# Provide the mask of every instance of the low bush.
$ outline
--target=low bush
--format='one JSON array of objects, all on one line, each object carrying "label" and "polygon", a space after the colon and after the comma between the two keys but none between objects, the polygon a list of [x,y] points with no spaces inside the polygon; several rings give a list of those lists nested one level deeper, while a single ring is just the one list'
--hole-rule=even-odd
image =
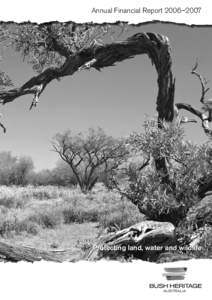
[{"label": "low bush", "polygon": [[44,211],[38,211],[36,212],[32,215],[27,218],[28,221],[37,224],[43,228],[54,228],[63,222],[63,217],[60,210],[56,210],[52,209],[54,210],[48,212]]},{"label": "low bush", "polygon": [[120,230],[127,227],[139,222],[143,221],[146,219],[144,215],[140,213],[137,207],[129,202],[130,201],[124,201],[124,203],[118,204],[120,205],[114,208],[109,206],[106,210],[102,211],[99,217],[99,221],[100,225],[104,228],[108,228],[110,230]]},{"label": "low bush", "polygon": [[89,210],[78,209],[74,207],[69,207],[71,208],[66,208],[63,210],[64,222],[65,224],[74,223],[94,222],[97,222],[99,217],[99,214],[97,209],[87,209]]},{"label": "low bush", "polygon": [[26,232],[30,234],[35,235],[40,231],[40,228],[38,224],[35,224],[35,223],[28,220],[17,220],[19,219],[15,216],[11,216],[9,220],[8,217],[2,218],[1,217],[0,224],[0,235],[3,236],[7,236],[13,234],[17,235],[18,234],[22,234],[20,233]]},{"label": "low bush", "polygon": [[3,206],[7,208],[24,208],[25,204],[26,204],[26,200],[24,199],[20,199],[19,197],[9,196],[10,197],[6,197],[0,198],[0,206]]}]

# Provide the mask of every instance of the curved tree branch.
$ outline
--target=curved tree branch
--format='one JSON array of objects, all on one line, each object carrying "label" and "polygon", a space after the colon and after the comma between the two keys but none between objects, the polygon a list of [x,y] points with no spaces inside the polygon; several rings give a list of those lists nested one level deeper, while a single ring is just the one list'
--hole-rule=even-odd
[{"label": "curved tree branch", "polygon": [[[116,42],[109,44],[104,44],[94,43],[90,46],[74,54],[68,56],[66,50],[60,49],[66,58],[66,59],[62,66],[47,69],[40,74],[32,78],[19,88],[14,89],[2,92],[0,92],[0,103],[5,104],[14,100],[22,95],[33,94],[34,96],[30,109],[38,104],[39,97],[49,83],[53,80],[61,77],[73,75],[77,71],[93,68],[100,70],[105,67],[112,66],[116,63],[133,57],[140,54],[147,54],[155,67],[158,75],[157,83],[158,83],[157,109],[158,113],[159,127],[162,120],[168,121],[172,121],[174,117],[174,103],[175,81],[171,68],[172,66],[171,52],[168,38],[159,34],[151,33],[138,33],[121,42]],[[163,157],[156,160],[156,167],[163,179],[164,183],[170,183],[169,178],[168,170],[166,166],[166,161]],[[55,41],[53,38],[53,46],[56,47],[57,52],[59,52],[59,44],[55,45]]]},{"label": "curved tree branch", "polygon": [[[112,66],[116,63],[133,57],[140,54],[147,54],[156,68],[158,75],[158,85],[159,89],[157,99],[157,109],[160,119],[164,119],[171,122],[173,118],[173,109],[175,82],[171,68],[172,63],[171,59],[169,41],[166,37],[158,34],[150,33],[138,33],[122,42],[118,42],[103,45],[94,43],[93,46],[82,50],[75,54],[68,55],[67,51],[61,48],[62,54],[67,57],[64,63],[61,67],[48,68],[40,74],[32,78],[20,87],[6,91],[0,92],[0,103],[5,104],[10,102],[21,96],[28,94],[33,94],[37,101],[32,101],[37,103],[40,95],[48,84],[53,80],[61,77],[73,75],[77,71],[87,68],[93,68],[100,70],[105,67]],[[59,52],[60,45],[53,44],[54,48]],[[54,39],[52,43],[56,43]]]}]

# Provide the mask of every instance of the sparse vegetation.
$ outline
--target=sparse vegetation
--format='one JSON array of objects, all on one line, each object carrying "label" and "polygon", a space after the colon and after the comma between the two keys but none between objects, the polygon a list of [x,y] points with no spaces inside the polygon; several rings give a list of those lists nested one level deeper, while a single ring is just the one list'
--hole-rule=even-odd
[{"label": "sparse vegetation", "polygon": [[43,228],[55,228],[63,224],[94,222],[98,222],[102,228],[112,227],[123,228],[126,226],[131,225],[137,221],[142,220],[142,216],[136,207],[128,201],[120,197],[118,193],[111,192],[99,185],[92,193],[85,195],[80,190],[54,187],[53,186],[35,187],[30,186],[26,187],[0,187],[0,233],[2,236],[20,234],[24,232],[30,234],[37,234]]}]

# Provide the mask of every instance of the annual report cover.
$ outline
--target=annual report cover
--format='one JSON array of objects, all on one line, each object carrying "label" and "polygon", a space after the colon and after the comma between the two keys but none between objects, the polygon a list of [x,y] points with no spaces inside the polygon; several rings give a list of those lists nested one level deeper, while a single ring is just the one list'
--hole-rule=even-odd
[{"label": "annual report cover", "polygon": [[212,250],[212,77],[212,24],[211,20],[212,8],[209,2],[173,1],[104,1],[85,3],[62,0],[55,5],[49,1],[32,3],[25,1],[3,5],[0,14],[0,183],[0,264],[4,299],[43,299],[73,299],[102,299],[114,298],[121,299],[149,297],[182,297],[189,299],[197,295],[208,299],[211,291],[209,271],[211,266]]}]

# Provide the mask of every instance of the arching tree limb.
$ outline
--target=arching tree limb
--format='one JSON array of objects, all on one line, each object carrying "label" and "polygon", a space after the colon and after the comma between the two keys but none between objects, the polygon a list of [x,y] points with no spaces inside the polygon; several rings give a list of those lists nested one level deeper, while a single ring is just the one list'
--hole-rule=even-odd
[{"label": "arching tree limb", "polygon": [[[75,54],[70,53],[70,57],[68,51],[63,46],[58,43],[56,38],[50,33],[51,45],[57,52],[62,54],[66,59],[64,63],[61,67],[49,68],[44,71],[40,74],[32,78],[19,88],[13,89],[6,91],[0,92],[0,103],[5,104],[10,102],[23,95],[29,94],[33,94],[34,96],[30,109],[38,103],[39,97],[42,93],[47,85],[53,80],[61,77],[73,75],[76,71],[92,68],[99,70],[105,67],[112,66],[116,63],[133,57],[140,54],[147,54],[156,68],[158,75],[158,85],[157,108],[159,120],[172,121],[174,115],[173,111],[175,82],[171,68],[172,62],[170,52],[169,40],[165,37],[161,35],[152,33],[140,33],[136,34],[122,42],[117,42],[110,44],[103,45],[95,43],[90,47],[82,50]],[[164,178],[166,182],[168,179],[168,172],[164,158],[156,162],[156,167]]]},{"label": "arching tree limb", "polygon": [[[38,98],[48,84],[53,80],[61,77],[74,75],[73,74],[77,71],[87,68],[93,68],[100,70],[105,67],[112,66],[116,63],[133,57],[140,54],[147,54],[156,68],[158,75],[158,83],[157,110],[159,114],[159,118],[171,121],[173,117],[174,92],[175,84],[171,68],[172,63],[171,59],[169,42],[167,38],[161,35],[152,33],[138,33],[124,41],[105,45],[95,44],[92,47],[84,49],[75,54],[68,55],[61,46],[61,50],[66,58],[64,64],[60,67],[48,68],[40,74],[32,78],[20,87],[6,91],[0,92],[0,103],[5,104],[12,101],[21,96],[28,94],[33,94],[38,100]],[[59,51],[60,46],[59,44],[53,46]]]},{"label": "arching tree limb", "polygon": [[[159,34],[151,33],[139,33],[132,36],[124,41],[103,45],[98,43],[94,43],[88,48],[86,48],[74,54],[69,54],[66,48],[58,43],[56,37],[50,33],[50,47],[66,58],[62,66],[58,67],[52,67],[47,69],[40,74],[32,78],[20,87],[6,91],[0,92],[0,103],[5,104],[13,101],[19,97],[28,94],[33,94],[34,96],[30,109],[38,104],[39,97],[50,82],[55,79],[66,76],[71,76],[76,72],[85,69],[94,68],[100,71],[102,68],[112,66],[116,63],[133,57],[140,54],[147,54],[155,67],[158,75],[158,85],[157,108],[159,121],[160,120],[172,121],[174,116],[174,102],[175,80],[172,73],[172,63],[170,51],[170,47],[168,38]],[[165,159],[164,158],[156,160],[156,167],[166,182],[168,182],[169,177]]]}]

